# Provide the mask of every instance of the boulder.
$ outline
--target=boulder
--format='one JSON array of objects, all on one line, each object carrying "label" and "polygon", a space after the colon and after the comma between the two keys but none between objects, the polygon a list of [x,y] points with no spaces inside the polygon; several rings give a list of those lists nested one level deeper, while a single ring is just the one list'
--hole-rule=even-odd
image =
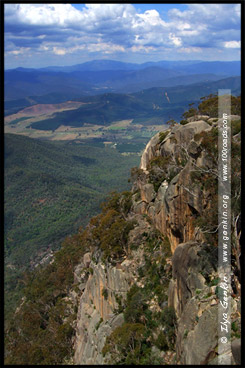
[{"label": "boulder", "polygon": [[163,201],[164,197],[165,197],[166,191],[168,187],[168,183],[165,179],[160,186],[157,193],[157,198],[159,201]]},{"label": "boulder", "polygon": [[236,364],[239,365],[241,364],[241,339],[236,339],[232,341],[231,346],[233,356]]},{"label": "boulder", "polygon": [[175,132],[175,137],[180,145],[184,143],[188,144],[189,143],[192,138],[193,140],[194,135],[201,132],[202,131],[211,129],[210,125],[204,121],[202,120],[198,121],[191,122],[183,126],[182,125],[178,127],[178,128]]},{"label": "boulder", "polygon": [[154,189],[154,185],[152,184],[146,184],[141,187],[141,198],[144,202],[149,203],[155,198],[156,194],[156,193]]},{"label": "boulder", "polygon": [[146,202],[141,200],[142,201],[140,201],[136,203],[135,203],[133,208],[135,213],[138,214],[146,214],[147,212],[147,204]]},{"label": "boulder", "polygon": [[150,161],[155,155],[157,148],[158,147],[156,147],[159,141],[159,133],[158,133],[153,137],[151,139],[146,146],[146,147],[142,155],[140,165],[140,169],[144,170],[145,172],[147,169],[147,167]]},{"label": "boulder", "polygon": [[182,353],[180,357],[180,364],[189,365],[205,365],[212,356],[215,356],[214,350],[218,344],[218,329],[217,327],[218,323],[217,319],[218,313],[218,307],[214,306],[203,313],[199,319],[199,321],[193,331],[189,332],[185,340]]},{"label": "boulder", "polygon": [[[205,271],[209,275],[214,274],[217,260],[217,254],[211,253],[209,246],[192,241],[191,241],[178,245],[172,258],[172,274],[175,281],[174,285],[177,290],[178,300],[178,306],[175,305],[177,315],[181,316],[185,306],[192,297],[196,295],[196,289],[203,290],[206,286],[206,281],[202,274]],[[175,291],[171,290],[171,294],[174,295]],[[173,285],[170,286],[173,290]]]},{"label": "boulder", "polygon": [[85,267],[88,268],[90,266],[91,260],[91,254],[92,253],[88,252],[84,254],[83,261]]},{"label": "boulder", "polygon": [[200,154],[201,153],[201,149],[200,145],[198,145],[193,139],[189,144],[187,148],[187,150],[189,154],[192,158],[197,159],[197,158]]},{"label": "boulder", "polygon": [[189,118],[187,118],[188,123],[189,122],[193,122],[198,120],[202,120],[206,121],[210,118],[209,117],[208,115],[196,115],[194,116],[193,116]]}]

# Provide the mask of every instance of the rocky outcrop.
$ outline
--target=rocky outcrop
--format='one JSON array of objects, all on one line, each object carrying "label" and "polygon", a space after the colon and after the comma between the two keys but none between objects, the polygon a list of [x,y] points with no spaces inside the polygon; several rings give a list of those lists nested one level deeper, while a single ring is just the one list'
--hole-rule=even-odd
[{"label": "rocky outcrop", "polygon": [[[74,363],[79,365],[100,364],[106,364],[105,358],[102,354],[102,350],[105,344],[106,339],[116,327],[120,326],[124,321],[123,314],[118,311],[119,303],[125,299],[127,292],[132,284],[137,283],[138,267],[143,264],[142,234],[150,229],[151,225],[140,216],[134,215],[137,225],[130,233],[129,240],[129,244],[139,247],[114,266],[108,262],[103,260],[99,250],[95,250],[93,254],[87,252],[83,258],[83,262],[76,267],[75,274],[75,280],[81,293],[79,297],[79,303],[77,317],[75,348]],[[92,261],[86,264],[87,259]]]},{"label": "rocky outcrop", "polygon": [[236,364],[239,365],[241,364],[241,339],[236,339],[234,340],[233,340],[231,345],[232,349],[232,353]]},{"label": "rocky outcrop", "polygon": [[217,262],[217,249],[213,249],[204,243],[188,242],[179,245],[176,249],[172,258],[173,274],[173,279],[169,288],[169,297],[168,301],[169,305],[174,307],[179,318],[176,345],[177,360],[182,364],[193,365],[206,364],[211,358],[215,357],[215,349],[218,343],[218,333],[217,322],[218,314],[217,309],[218,301],[215,292],[215,287],[208,287],[207,280],[217,278],[216,266]]},{"label": "rocky outcrop", "polygon": [[[201,235],[196,232],[193,220],[195,214],[202,212],[202,208],[206,205],[200,186],[193,184],[193,180],[191,176],[191,172],[197,170],[203,163],[204,158],[199,145],[194,139],[194,135],[203,131],[211,130],[210,125],[203,121],[197,121],[181,126],[174,126],[172,130],[160,144],[159,141],[159,134],[153,137],[146,147],[141,160],[140,168],[145,171],[145,176],[141,177],[137,182],[137,187],[140,191],[142,204],[135,203],[135,211],[138,213],[147,213],[151,218],[155,225],[162,233],[167,235],[170,241],[173,253],[178,244],[194,239],[199,239]],[[170,157],[172,161],[172,166],[169,162],[169,172],[166,168],[166,175],[156,193],[154,190],[154,186],[148,182],[149,172],[149,168],[151,161],[155,157]],[[176,174],[171,180],[171,176],[175,169]]]},{"label": "rocky outcrop", "polygon": [[149,161],[155,156],[157,144],[159,140],[159,132],[158,134],[151,138],[151,139],[148,143],[142,155],[141,159],[140,168],[143,170],[147,170],[147,166]]},{"label": "rocky outcrop", "polygon": [[[181,355],[180,364],[189,365],[198,365],[207,364],[210,359],[215,356],[215,349],[217,345],[218,341],[217,316],[218,310],[216,304],[203,312],[199,318],[198,322],[186,337],[186,341],[183,345],[183,350]],[[194,312],[191,309],[190,312]]]},{"label": "rocky outcrop", "polygon": [[[141,196],[140,200],[145,204],[140,206],[135,201],[134,206],[136,212],[147,214],[158,230],[168,237],[171,245],[172,257],[172,279],[169,284],[168,305],[175,308],[178,319],[178,327],[176,343],[176,361],[180,364],[189,364],[198,365],[217,360],[218,333],[217,320],[218,297],[215,293],[216,287],[212,280],[217,280],[217,249],[205,243],[205,239],[199,228],[195,226],[195,219],[202,214],[204,209],[210,205],[209,193],[193,182],[192,173],[200,173],[203,167],[213,169],[213,163],[208,154],[201,148],[200,139],[195,139],[195,134],[210,131],[216,122],[208,121],[208,116],[201,116],[199,122],[194,119],[188,119],[189,123],[183,126],[174,126],[162,141],[159,140],[160,136],[156,135],[147,147],[143,155],[140,167],[144,173],[139,176],[134,190],[139,189]],[[166,166],[162,168],[162,182],[158,188],[154,188],[156,193],[149,183],[154,167],[150,164],[158,157],[170,158]],[[239,247],[240,232],[238,223],[235,230],[238,234],[235,236],[237,245],[234,251],[234,255],[240,254]],[[238,298],[233,299],[233,312],[235,311]],[[239,283],[234,275],[237,286],[237,296],[239,293]],[[237,120],[238,116],[231,116],[231,120]],[[239,273],[240,266],[237,258],[237,269]],[[235,346],[233,356],[238,356]],[[231,361],[233,364],[235,358],[231,357]],[[224,353],[231,355],[231,351]]]},{"label": "rocky outcrop", "polygon": [[103,357],[101,352],[107,336],[119,325],[123,323],[123,318],[122,314],[116,315],[114,311],[118,306],[116,297],[123,297],[124,299],[129,288],[131,276],[122,263],[121,268],[108,265],[106,266],[99,262],[98,264],[91,262],[90,267],[92,271],[86,283],[86,287],[81,297],[78,310],[77,327],[75,354],[74,360],[76,364],[103,364]]},{"label": "rocky outcrop", "polygon": [[[162,135],[158,133],[148,143],[142,156],[137,178],[132,190],[132,208],[129,216],[136,218],[139,224],[130,232],[130,242],[138,249],[131,252],[117,266],[102,261],[102,257],[89,254],[83,259],[84,267],[90,268],[90,274],[85,284],[83,278],[77,276],[77,281],[80,285],[81,296],[79,304],[75,353],[75,364],[105,364],[106,362],[101,352],[107,338],[116,327],[123,323],[123,314],[117,312],[119,296],[125,300],[127,292],[132,284],[137,282],[137,270],[144,260],[142,249],[142,234],[147,233],[150,227],[156,228],[170,243],[172,257],[166,260],[172,271],[172,278],[169,283],[168,292],[168,307],[174,308],[177,318],[176,341],[176,354],[174,364],[186,365],[218,364],[217,348],[218,344],[218,295],[216,287],[218,282],[217,263],[217,248],[208,243],[196,221],[211,204],[212,198],[208,189],[204,189],[202,184],[194,182],[193,173],[201,176],[204,168],[214,170],[213,163],[208,152],[201,145],[200,133],[211,131],[213,122],[207,116],[200,116],[198,121],[190,119],[188,124],[182,126],[176,125]],[[236,283],[236,294],[232,301],[232,320],[240,326],[239,297],[239,264],[234,279]],[[232,345],[232,351],[223,353],[230,356],[232,364],[239,362],[239,340]],[[236,222],[236,248],[234,255],[238,264],[240,252],[239,216]]]}]

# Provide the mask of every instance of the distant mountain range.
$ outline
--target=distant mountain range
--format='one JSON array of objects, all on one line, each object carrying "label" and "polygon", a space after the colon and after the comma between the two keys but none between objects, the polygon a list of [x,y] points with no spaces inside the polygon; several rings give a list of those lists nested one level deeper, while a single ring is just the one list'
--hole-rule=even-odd
[{"label": "distant mountain range", "polygon": [[150,67],[158,67],[168,69],[180,70],[181,72],[187,71],[194,66],[196,73],[205,72],[210,69],[216,70],[218,72],[224,68],[225,72],[231,74],[229,73],[235,72],[235,75],[240,69],[240,61],[205,61],[197,60],[175,61],[166,61],[168,60],[153,62],[146,62],[141,64],[135,63],[128,63],[119,61],[109,60],[105,60],[95,60],[83,63],[70,66],[53,66],[36,69],[32,68],[17,68],[11,70],[26,71],[36,71],[38,70],[44,72],[52,71],[55,72],[62,72],[85,71],[97,71],[120,70],[128,71],[137,70],[141,70]]},{"label": "distant mountain range", "polygon": [[169,61],[149,62],[141,64],[120,62],[109,60],[95,60],[88,62],[72,66],[56,67],[49,67],[37,69],[27,68],[19,68],[5,71],[5,101],[16,100],[31,96],[41,96],[49,94],[58,93],[65,91],[65,95],[69,98],[84,96],[89,96],[106,92],[122,93],[130,93],[153,87],[173,87],[179,85],[186,85],[199,82],[211,82],[233,76],[240,76],[240,61],[225,62],[181,61]]},{"label": "distant mountain range", "polygon": [[179,120],[182,113],[188,108],[188,104],[192,102],[200,102],[200,98],[208,95],[212,93],[217,93],[218,89],[222,89],[226,88],[231,89],[232,94],[236,95],[240,95],[240,77],[232,77],[212,82],[196,83],[186,86],[162,87],[146,89],[136,93],[128,94],[107,93],[99,95],[80,98],[79,101],[86,103],[75,110],[65,111],[56,113],[53,118],[48,119],[32,123],[30,127],[41,130],[54,130],[63,125],[76,127],[80,127],[87,123],[98,125],[108,125],[115,121],[127,119],[141,119],[141,123],[146,119],[157,118],[159,124],[163,124],[171,118]]}]

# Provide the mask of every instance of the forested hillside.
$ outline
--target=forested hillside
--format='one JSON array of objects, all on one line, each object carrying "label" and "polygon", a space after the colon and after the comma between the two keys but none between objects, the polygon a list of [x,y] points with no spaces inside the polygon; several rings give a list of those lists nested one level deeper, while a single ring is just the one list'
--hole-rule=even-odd
[{"label": "forested hillside", "polygon": [[[221,354],[218,348],[218,306],[223,294],[220,276],[217,268],[218,256],[217,236],[218,214],[218,182],[217,169],[218,147],[218,96],[211,95],[202,99],[197,108],[191,107],[184,113],[181,124],[173,123],[168,130],[157,134],[150,140],[142,155],[140,165],[131,170],[132,190],[111,194],[104,203],[99,214],[91,219],[85,228],[80,228],[77,234],[67,237],[49,265],[37,267],[33,272],[26,272],[23,278],[24,287],[22,300],[12,319],[6,324],[5,364],[55,364],[75,364],[160,365],[219,365],[219,359],[230,359],[232,364],[239,364],[241,344],[241,267],[240,262],[241,240],[241,138],[240,97],[232,97],[231,136],[232,176],[231,181],[231,270],[231,317],[230,332],[232,349]],[[94,156],[86,156],[83,150],[82,157],[93,159],[99,159]],[[57,167],[57,178],[64,178]]]},{"label": "forested hillside", "polygon": [[43,130],[55,130],[61,125],[78,127],[82,126],[86,123],[98,125],[108,125],[114,121],[126,119],[145,119],[154,118],[160,125],[167,122],[170,117],[178,121],[180,116],[186,109],[189,103],[198,103],[201,97],[214,93],[220,88],[230,88],[233,94],[240,95],[240,77],[233,77],[214,82],[197,83],[186,86],[180,86],[168,88],[164,87],[147,89],[133,94],[122,94],[108,93],[97,96],[84,97],[77,100],[87,103],[75,110],[62,112],[55,114],[51,118],[30,124],[31,128]]},{"label": "forested hillside", "polygon": [[17,135],[5,134],[5,191],[4,195],[5,225],[4,235],[5,239],[5,259],[6,263],[5,272],[5,299],[7,316],[16,306],[16,300],[20,294],[19,289],[24,286],[22,280],[23,271],[29,267],[33,267],[46,257],[50,255],[50,251],[59,248],[61,240],[66,236],[77,231],[80,226],[86,225],[91,217],[99,211],[101,202],[110,191],[126,189],[129,187],[128,180],[130,168],[139,162],[139,157],[137,153],[126,156],[121,155],[116,149],[99,147],[95,144],[89,145],[70,143],[40,141]]}]

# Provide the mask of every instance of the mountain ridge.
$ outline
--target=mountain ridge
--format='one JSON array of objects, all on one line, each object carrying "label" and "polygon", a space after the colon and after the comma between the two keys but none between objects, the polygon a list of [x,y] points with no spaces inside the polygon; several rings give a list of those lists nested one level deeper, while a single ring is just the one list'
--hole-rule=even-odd
[{"label": "mountain ridge", "polygon": [[[44,130],[56,129],[61,125],[83,126],[84,123],[103,125],[107,125],[116,120],[158,117],[160,125],[169,120],[169,115],[174,119],[180,120],[180,116],[185,110],[190,102],[197,102],[204,96],[215,92],[220,88],[230,88],[232,93],[240,93],[240,77],[231,77],[220,81],[203,83],[197,83],[188,86],[168,87],[169,88],[159,87],[153,88],[130,94],[120,94],[110,93],[89,97],[85,97],[77,100],[86,103],[91,103],[93,104],[84,105],[75,110],[58,113],[52,118],[30,124],[30,127],[37,129]],[[169,98],[169,102],[166,97],[166,92]]]},{"label": "mountain ridge", "polygon": [[34,70],[52,71],[59,70],[57,71],[65,70],[69,71],[80,70],[90,71],[107,70],[131,70],[140,69],[151,66],[170,66],[174,68],[180,65],[185,66],[202,64],[211,65],[219,65],[224,64],[231,65],[240,64],[240,61],[213,61],[191,60],[174,60],[170,61],[168,60],[156,61],[152,61],[141,63],[136,63],[120,62],[122,61],[99,59],[101,60],[94,60],[82,63],[69,66],[53,66],[34,68],[27,68],[21,67],[9,69],[6,70],[12,70],[16,69],[29,71]]},{"label": "mountain ridge", "polygon": [[132,87],[130,91],[130,84],[139,90],[144,88],[150,82],[152,88],[155,84],[168,78],[168,84],[174,83],[176,86],[176,82],[170,80],[169,78],[178,76],[181,80],[182,75],[186,79],[188,75],[212,74],[218,78],[240,75],[240,62],[197,62],[189,63],[175,62],[172,64],[168,62],[143,63],[141,68],[131,70],[126,67],[122,69],[117,68],[109,69],[98,68],[94,70],[74,66],[73,69],[66,72],[62,67],[56,70],[45,69],[18,68],[5,71],[5,100],[11,100],[25,97],[33,95],[40,95],[52,92],[59,92],[63,89],[72,94],[77,93],[88,95],[103,92],[106,88],[110,91],[119,92],[127,87],[127,91],[132,92]]}]

